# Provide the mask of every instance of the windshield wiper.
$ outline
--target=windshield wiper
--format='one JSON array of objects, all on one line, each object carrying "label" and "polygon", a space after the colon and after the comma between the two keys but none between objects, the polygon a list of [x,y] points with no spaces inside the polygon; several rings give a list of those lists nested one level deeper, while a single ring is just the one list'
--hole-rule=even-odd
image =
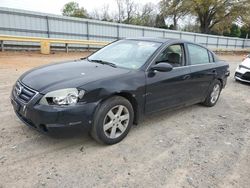
[{"label": "windshield wiper", "polygon": [[95,60],[90,59],[92,60],[88,59],[89,61],[98,63],[102,64],[109,65],[116,68],[117,67],[116,64],[109,62],[101,60],[97,60],[93,59]]}]

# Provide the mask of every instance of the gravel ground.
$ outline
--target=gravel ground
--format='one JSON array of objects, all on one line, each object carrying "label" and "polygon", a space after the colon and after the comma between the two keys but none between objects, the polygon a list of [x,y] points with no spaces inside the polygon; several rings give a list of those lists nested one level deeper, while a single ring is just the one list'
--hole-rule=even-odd
[{"label": "gravel ground", "polygon": [[86,55],[88,53],[72,53],[68,54],[60,53],[49,55],[41,55],[37,53],[23,53],[5,52],[0,54],[0,121],[0,187],[121,187],[221,187],[249,187],[250,181],[250,85],[235,82],[232,76],[237,64],[241,61],[241,56],[225,56],[221,58],[229,60],[231,72],[226,89],[224,89],[216,106],[211,108],[195,105],[182,109],[169,112],[162,112],[146,118],[142,123],[132,128],[128,136],[121,143],[111,146],[99,145],[84,132],[66,137],[60,138],[48,137],[26,127],[15,115],[10,104],[9,97],[12,85],[21,73],[33,67],[47,63],[78,58]]}]

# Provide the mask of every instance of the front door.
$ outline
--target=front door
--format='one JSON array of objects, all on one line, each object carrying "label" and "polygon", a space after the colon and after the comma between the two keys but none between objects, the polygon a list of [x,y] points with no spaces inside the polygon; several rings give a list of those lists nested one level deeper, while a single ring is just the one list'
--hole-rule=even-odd
[{"label": "front door", "polygon": [[158,56],[151,66],[160,62],[163,63],[165,62],[173,65],[173,70],[166,72],[150,71],[150,67],[146,75],[146,91],[145,112],[146,114],[154,112],[160,110],[179,106],[184,105],[187,100],[188,92],[190,85],[190,68],[186,66],[186,59],[184,45],[182,44],[172,44],[164,49]]}]

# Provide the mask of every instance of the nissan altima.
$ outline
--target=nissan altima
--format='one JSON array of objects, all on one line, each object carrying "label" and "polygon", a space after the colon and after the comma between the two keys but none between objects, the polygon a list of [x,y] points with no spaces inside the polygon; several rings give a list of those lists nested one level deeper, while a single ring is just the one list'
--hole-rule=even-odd
[{"label": "nissan altima", "polygon": [[14,85],[11,95],[11,102],[16,115],[27,125],[43,132],[49,133],[63,128],[86,127],[94,139],[101,143],[108,144],[114,144],[120,142],[128,133],[133,124],[138,124],[145,116],[162,110],[178,108],[198,103],[201,103],[209,107],[214,106],[218,100],[222,89],[225,87],[229,73],[229,66],[225,61],[220,61],[214,53],[203,46],[182,40],[153,38],[136,38],[132,39],[125,39],[114,42],[99,50],[86,58],[73,61],[52,64],[30,70],[22,75]]}]

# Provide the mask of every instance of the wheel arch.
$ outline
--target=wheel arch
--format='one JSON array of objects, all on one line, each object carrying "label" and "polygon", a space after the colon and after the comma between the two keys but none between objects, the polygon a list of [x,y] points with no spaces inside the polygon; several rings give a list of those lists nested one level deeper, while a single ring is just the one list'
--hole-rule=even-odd
[{"label": "wheel arch", "polygon": [[222,78],[217,78],[218,82],[219,80],[221,84],[221,90],[224,86],[224,83]]},{"label": "wheel arch", "polygon": [[131,104],[133,108],[134,112],[134,117],[133,122],[134,124],[138,124],[138,114],[139,116],[138,109],[138,103],[134,96],[130,93],[126,92],[118,92],[120,93],[116,93],[113,95],[111,96],[119,96],[123,97],[128,100]]},{"label": "wheel arch", "polygon": [[134,113],[134,117],[133,122],[134,124],[138,124],[139,118],[139,109],[137,100],[133,96],[131,93],[127,92],[115,92],[104,98],[100,101],[95,111],[98,111],[99,108],[102,103],[110,98],[115,96],[119,96],[124,98],[128,100],[131,104],[133,108]]}]

